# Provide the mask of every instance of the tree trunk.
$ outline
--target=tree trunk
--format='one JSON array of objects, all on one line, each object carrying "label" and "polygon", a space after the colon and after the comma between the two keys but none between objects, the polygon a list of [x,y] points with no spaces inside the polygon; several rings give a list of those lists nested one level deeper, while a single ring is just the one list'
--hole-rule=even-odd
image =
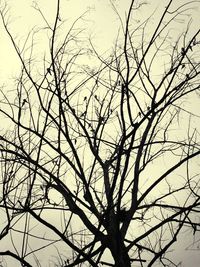
[{"label": "tree trunk", "polygon": [[115,266],[118,267],[131,267],[130,261],[129,257],[126,252],[124,252],[126,253],[122,252],[116,255],[114,261],[115,259]]},{"label": "tree trunk", "polygon": [[110,234],[110,250],[112,254],[113,258],[115,262],[115,267],[131,267],[130,259],[127,251],[122,238],[121,235],[120,231],[116,225],[114,226],[116,227],[111,227],[112,231]]},{"label": "tree trunk", "polygon": [[111,252],[115,262],[115,266],[118,267],[131,267],[130,260],[129,256],[126,250],[125,249],[124,243],[123,245],[118,243],[117,241],[114,245],[112,242],[112,245]]}]

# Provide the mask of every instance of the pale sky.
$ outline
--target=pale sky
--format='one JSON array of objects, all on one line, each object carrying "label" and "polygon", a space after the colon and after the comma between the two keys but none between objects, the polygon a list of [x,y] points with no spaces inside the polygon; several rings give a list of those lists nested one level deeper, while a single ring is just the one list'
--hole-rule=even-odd
[{"label": "pale sky", "polygon": [[[85,26],[86,24],[88,37],[91,36],[94,40],[95,46],[100,50],[105,51],[113,45],[118,29],[119,22],[116,15],[114,13],[108,0],[63,0],[62,3],[63,7],[61,10],[61,20],[68,20],[70,23],[88,9],[89,11],[87,18],[84,23]],[[34,27],[38,28],[46,26],[39,13],[33,8],[34,2],[37,2],[39,6],[46,18],[49,24],[52,25],[54,17],[56,0],[39,0],[35,1],[29,0],[7,0],[8,5],[10,8],[9,12],[10,16],[10,21],[9,28],[21,46],[29,31]],[[1,84],[12,84],[12,78],[18,74],[19,68],[19,61],[11,43],[4,30],[0,21],[0,76]],[[195,250],[191,251],[178,251],[174,255],[184,262],[183,267],[197,267],[200,260],[199,251]],[[159,7],[160,3],[166,3],[168,1],[152,0],[150,5],[143,13],[139,13],[138,16],[144,17],[151,14],[155,6]],[[193,5],[199,7],[192,11],[193,15],[192,30],[198,29],[200,20],[199,15],[200,3],[195,4]],[[38,53],[42,53],[44,49],[48,46],[48,36],[46,35],[37,40],[37,45]],[[124,13],[129,2],[129,0],[116,0],[115,2],[123,19],[125,17]],[[199,104],[195,98],[191,106],[196,110],[199,109]],[[174,29],[174,35],[186,25],[182,23],[179,23],[179,29]],[[184,3],[189,1],[183,0],[179,0],[174,3]],[[188,242],[186,241],[183,236],[183,242]]]},{"label": "pale sky", "polygon": [[[88,14],[87,14],[85,23],[89,37],[91,35],[95,44],[99,49],[106,50],[112,46],[119,28],[119,21],[108,0],[63,0],[61,3],[61,16],[63,20],[66,19],[70,23],[73,21],[87,10],[89,10]],[[55,13],[55,8],[56,0],[45,1],[43,0],[6,0],[9,7],[9,19],[10,23],[9,28],[20,44],[21,45],[25,39],[29,31],[34,27],[44,27],[46,26],[41,16],[33,7],[35,3],[39,6],[50,25],[52,25]],[[11,44],[1,24],[0,25],[0,40],[1,44],[0,55],[1,62],[0,67],[0,78],[4,80],[13,73],[14,75],[17,68],[18,59]],[[138,18],[134,18],[136,20],[145,18],[151,14],[156,7],[159,15],[159,6],[163,7],[169,1],[165,0],[161,1],[160,0],[148,1],[149,3],[148,8],[144,8],[143,10],[138,12]],[[128,0],[115,0],[114,2],[123,20],[125,17],[125,12],[130,1]],[[192,29],[198,28],[200,19],[199,16],[199,9],[197,8],[192,11]],[[186,25],[183,23],[179,23],[178,27],[175,28],[174,35]],[[178,0],[174,1],[175,5],[178,3],[184,3],[189,2],[186,0]],[[40,39],[39,47],[43,48],[44,43]],[[198,3],[194,4],[194,6],[198,7]]]}]

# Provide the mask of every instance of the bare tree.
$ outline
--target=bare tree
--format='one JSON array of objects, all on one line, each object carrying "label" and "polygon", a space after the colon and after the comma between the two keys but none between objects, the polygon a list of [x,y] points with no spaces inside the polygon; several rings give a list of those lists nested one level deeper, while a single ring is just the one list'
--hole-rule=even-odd
[{"label": "bare tree", "polygon": [[[143,8],[150,8],[141,1],[131,1],[125,17],[118,11],[114,1],[110,3],[121,24],[118,36],[113,47],[107,53],[100,53],[91,39],[87,39],[81,26],[86,14],[81,15],[69,28],[68,22],[62,19],[62,0],[57,0],[57,8],[54,23],[49,23],[40,8],[35,5],[35,9],[40,13],[47,26],[42,30],[51,34],[49,38],[49,52],[45,51],[43,57],[37,59],[34,53],[34,38],[40,31],[32,31],[23,46],[18,45],[9,28],[8,6],[1,4],[1,16],[4,28],[10,39],[21,62],[21,71],[13,86],[11,96],[2,89],[0,109],[2,123],[0,137],[1,167],[1,193],[0,206],[2,219],[0,232],[0,255],[6,260],[9,256],[18,261],[23,266],[43,266],[40,255],[46,259],[45,267],[50,263],[50,253],[56,255],[54,266],[152,266],[157,263],[161,266],[178,266],[178,263],[168,252],[174,243],[179,241],[180,233],[187,229],[195,236],[200,229],[198,219],[200,208],[198,157],[200,153],[198,125],[199,117],[194,108],[199,98],[200,43],[199,30],[195,32],[191,31],[191,19],[185,20],[200,1],[185,1],[180,7],[171,0],[156,13],[138,21],[137,16]],[[183,32],[174,34],[173,30],[184,23]]]}]

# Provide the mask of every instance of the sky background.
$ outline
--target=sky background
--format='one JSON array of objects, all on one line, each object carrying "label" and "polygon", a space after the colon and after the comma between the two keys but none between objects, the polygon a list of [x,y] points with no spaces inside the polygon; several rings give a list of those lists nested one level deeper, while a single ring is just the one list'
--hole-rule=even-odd
[{"label": "sky background", "polygon": [[[113,46],[119,27],[119,21],[112,8],[108,0],[62,0],[61,20],[67,20],[71,23],[88,9],[87,19],[81,24],[85,26],[88,37],[92,36],[95,45],[102,53]],[[9,13],[9,27],[17,43],[22,44],[30,30],[34,27],[39,28],[46,27],[45,23],[40,14],[33,7],[36,3],[40,7],[49,24],[52,25],[54,20],[56,0],[40,0],[36,1],[28,0],[8,0]],[[17,57],[13,47],[0,21],[0,85],[7,84],[6,90],[13,90],[12,85],[15,78],[19,72],[20,63]],[[197,267],[200,262],[200,259],[198,246],[200,237],[194,240],[195,237],[189,237],[185,234],[182,238],[181,243],[189,249],[183,251],[182,248],[178,248],[174,254],[174,256],[184,262],[183,267]],[[139,19],[140,16],[145,17],[151,14],[156,6],[158,14],[161,3],[162,1],[162,8],[168,1],[154,0],[156,1],[148,1],[152,3],[141,12],[138,13],[138,19],[136,16],[135,20]],[[45,36],[39,34],[36,41],[37,53],[42,54],[45,48],[48,47],[48,32]],[[192,31],[198,28],[200,24],[199,14],[200,4],[198,1],[194,1],[195,9],[191,11],[193,20],[192,25]],[[128,0],[115,1],[115,2],[123,20],[125,11],[130,1]],[[185,24],[179,22],[179,27],[173,31],[174,36],[185,27]],[[192,107],[196,112],[199,107],[197,99],[193,99],[192,103]],[[179,0],[175,1],[175,5],[182,3],[189,2],[184,0]],[[195,246],[189,248],[188,246],[195,241]]]}]

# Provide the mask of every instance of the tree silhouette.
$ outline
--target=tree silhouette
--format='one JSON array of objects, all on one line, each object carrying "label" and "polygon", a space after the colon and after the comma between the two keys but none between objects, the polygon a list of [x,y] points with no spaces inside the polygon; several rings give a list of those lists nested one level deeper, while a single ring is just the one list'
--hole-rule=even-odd
[{"label": "tree silhouette", "polygon": [[79,24],[87,14],[80,16],[66,32],[65,28],[67,23],[62,16],[61,0],[57,0],[57,9],[53,25],[49,23],[38,6],[34,7],[42,16],[47,26],[43,30],[51,33],[49,40],[49,57],[45,51],[42,58],[38,59],[43,64],[41,68],[34,55],[34,39],[39,31],[34,31],[28,37],[23,47],[19,47],[9,28],[8,6],[1,4],[1,16],[4,28],[10,39],[21,62],[21,72],[14,85],[11,96],[1,89],[0,111],[2,123],[0,135],[1,169],[1,193],[0,204],[2,220],[0,231],[0,254],[5,260],[11,257],[24,266],[47,266],[51,256],[55,256],[54,266],[114,266],[118,267],[141,266],[152,266],[158,262],[162,266],[178,266],[176,260],[168,253],[173,244],[179,241],[180,234],[187,229],[195,236],[199,230],[198,216],[200,204],[198,163],[197,159],[200,154],[198,124],[199,117],[194,108],[199,98],[199,30],[194,33],[191,29],[191,20],[184,23],[185,29],[174,36],[173,28],[181,26],[179,19],[187,18],[198,1],[187,1],[178,7],[171,0],[154,15],[139,21],[134,18],[145,6],[143,1],[131,1],[125,17],[121,16],[114,2],[110,2],[118,17],[121,27],[113,48],[105,53],[99,53],[91,38],[87,41]]}]

